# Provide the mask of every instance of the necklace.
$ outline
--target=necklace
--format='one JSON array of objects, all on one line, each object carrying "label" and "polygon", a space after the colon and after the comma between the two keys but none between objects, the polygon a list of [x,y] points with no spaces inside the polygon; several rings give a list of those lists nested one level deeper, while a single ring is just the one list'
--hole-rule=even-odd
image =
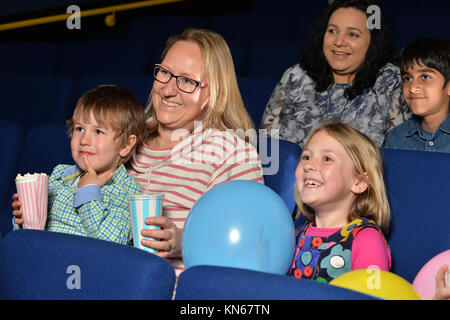
[{"label": "necklace", "polygon": [[[328,120],[329,118],[329,107],[331,98],[330,94],[330,90],[334,84],[333,83],[329,85],[327,89],[327,103],[326,107],[325,120]],[[346,99],[346,101],[342,111],[341,112],[340,116],[339,116],[338,120],[341,121],[343,114],[345,111],[348,101],[348,99]]]}]

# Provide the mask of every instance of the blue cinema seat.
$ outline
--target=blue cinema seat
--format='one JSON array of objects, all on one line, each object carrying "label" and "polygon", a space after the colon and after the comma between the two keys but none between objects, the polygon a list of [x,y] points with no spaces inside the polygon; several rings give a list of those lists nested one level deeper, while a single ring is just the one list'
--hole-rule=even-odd
[{"label": "blue cinema seat", "polygon": [[168,261],[155,255],[133,247],[91,238],[39,230],[18,230],[8,233],[0,242],[0,289],[0,299],[60,299],[64,300],[79,299],[153,299],[171,299],[173,292],[175,280],[174,270]]},{"label": "blue cinema seat", "polygon": [[12,210],[10,206],[12,193],[12,190],[15,184],[14,181],[15,175],[17,174],[22,151],[22,147],[24,143],[24,134],[22,128],[17,124],[0,121],[0,233],[5,234],[12,230],[12,226],[11,222],[12,216]]},{"label": "blue cinema seat", "polygon": [[194,266],[184,271],[179,277],[175,299],[178,300],[371,300],[376,298],[362,293],[314,281],[301,279],[297,279],[293,277],[237,268],[213,266]]},{"label": "blue cinema seat", "polygon": [[85,42],[77,42],[66,44],[63,49],[61,61],[59,68],[59,72],[77,77],[96,74],[143,74],[147,72],[149,65],[148,54],[143,44],[135,43],[131,43],[124,41],[87,41]]},{"label": "blue cinema seat", "polygon": [[11,199],[10,189],[14,184],[14,179],[17,174],[19,166],[19,160],[21,159],[22,149],[24,142],[24,134],[22,128],[17,124],[0,121],[0,196],[0,209],[8,207]]},{"label": "blue cinema seat", "polygon": [[280,0],[276,1],[270,0],[254,0],[251,11],[253,14],[262,13],[282,13],[287,16],[288,20],[290,39],[294,39],[300,43],[304,43],[306,37],[309,33],[312,26],[316,21],[328,3],[328,0],[303,1],[295,0]]},{"label": "blue cinema seat", "polygon": [[217,15],[211,16],[210,25],[210,29],[222,35],[229,45],[233,45],[234,43],[249,44],[260,41],[286,41],[290,40],[289,28],[287,15],[283,12],[265,12],[255,13],[242,12],[238,13],[232,13],[221,15]]},{"label": "blue cinema seat", "polygon": [[105,74],[103,75],[97,75],[87,76],[80,79],[79,90],[79,96],[101,84],[114,84],[123,86],[131,90],[135,97],[142,105],[144,107],[146,106],[149,98],[149,95],[153,85],[153,75],[148,75],[114,74]]},{"label": "blue cinema seat", "polygon": [[401,11],[401,13],[396,16],[392,27],[395,40],[397,54],[408,43],[423,37],[438,37],[446,39],[450,39],[450,29],[449,25],[450,9],[442,10],[438,7],[434,7],[433,9],[405,12]]},{"label": "blue cinema seat", "polygon": [[140,17],[132,19],[126,29],[126,40],[131,43],[139,43],[144,44],[150,54],[149,59],[150,65],[161,62],[159,58],[169,37],[177,34],[181,34],[183,30],[189,27],[204,29],[208,27],[206,19],[200,16],[182,15],[165,15],[163,16]]},{"label": "blue cinema seat", "polygon": [[56,71],[56,68],[61,51],[60,45],[49,43],[22,42],[24,43],[6,43],[0,44],[0,73],[7,74],[29,74],[33,73],[46,74],[50,74]]},{"label": "blue cinema seat", "polygon": [[[430,0],[426,1],[420,0],[398,0],[394,1],[390,0],[377,0],[377,4],[386,16],[390,27],[394,28],[398,21],[404,19],[402,18],[411,14],[419,13],[419,20],[410,20],[408,21],[404,20],[405,25],[400,27],[408,34],[394,34],[401,37],[403,36],[410,37],[417,40],[420,36],[421,30],[432,29],[439,31],[439,27],[440,23],[447,23],[445,26],[448,30],[447,24],[448,18],[450,11],[450,2],[447,0]],[[438,21],[434,19],[428,20],[427,15],[422,14],[430,11],[439,12],[448,15],[443,21]],[[414,33],[418,31],[418,36]]]},{"label": "blue cinema seat", "polygon": [[30,173],[46,173],[50,175],[54,167],[58,164],[74,164],[71,153],[70,144],[70,138],[68,134],[67,125],[58,123],[56,124],[48,124],[34,127],[27,134],[23,151],[22,157],[19,168],[19,173],[23,174]]},{"label": "blue cinema seat", "polygon": [[250,50],[247,45],[238,43],[233,43],[235,44],[229,44],[230,51],[232,56],[233,62],[235,68],[236,76],[239,77],[243,77],[247,76],[248,72],[249,64],[249,52]]},{"label": "blue cinema seat", "polygon": [[246,108],[248,112],[256,127],[259,127],[262,117],[264,111],[268,101],[279,79],[272,77],[266,77],[262,76],[260,77],[239,77],[238,82],[241,94]]},{"label": "blue cinema seat", "polygon": [[277,193],[285,202],[290,212],[293,212],[296,204],[294,197],[295,175],[295,170],[299,161],[302,150],[300,146],[292,142],[286,140],[273,138],[267,138],[260,135],[258,140],[258,151],[262,164],[265,184]]},{"label": "blue cinema seat", "polygon": [[294,65],[299,62],[300,53],[302,44],[297,41],[264,41],[255,43],[250,49],[249,57],[249,65],[248,76],[264,76],[277,78],[279,81],[286,69]]},{"label": "blue cinema seat", "polygon": [[0,75],[0,93],[2,109],[0,116],[0,120],[19,123],[26,132],[31,128],[38,125],[49,123],[63,123],[71,115],[73,108],[72,102],[73,98],[73,84],[70,77],[59,75],[31,74],[11,75]]},{"label": "blue cinema seat", "polygon": [[387,238],[392,254],[392,267],[391,271],[402,277],[408,281],[412,282],[422,266],[434,256],[450,248],[450,153],[431,152],[383,148],[385,176],[392,217],[391,229]]},{"label": "blue cinema seat", "polygon": [[[4,236],[8,233],[12,231],[13,231],[13,220],[12,209],[9,205],[9,207],[1,209],[0,210],[0,233]],[[10,198],[11,200],[11,196],[10,194]]]}]

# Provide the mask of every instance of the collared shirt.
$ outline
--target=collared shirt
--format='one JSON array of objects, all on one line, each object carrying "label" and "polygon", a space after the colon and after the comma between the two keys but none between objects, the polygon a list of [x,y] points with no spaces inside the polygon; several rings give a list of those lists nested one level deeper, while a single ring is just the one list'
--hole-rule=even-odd
[{"label": "collared shirt", "polygon": [[420,118],[415,116],[411,119],[393,129],[390,134],[386,142],[386,147],[402,149],[410,149],[427,151],[450,152],[450,113],[446,118],[431,135],[425,133],[422,127]]},{"label": "collared shirt", "polygon": [[400,71],[398,67],[388,63],[379,70],[375,84],[370,90],[364,90],[362,94],[349,101],[343,94],[350,84],[335,84],[323,92],[316,92],[315,83],[298,64],[287,69],[271,95],[263,115],[260,129],[279,129],[279,138],[294,142],[302,147],[309,133],[324,120],[338,120],[348,124],[371,138],[378,147],[382,146],[389,131],[393,128],[411,117],[411,113],[403,98]]},{"label": "collared shirt", "polygon": [[78,167],[73,165],[58,165],[54,169],[49,179],[49,204],[46,230],[91,237],[124,244],[130,243],[132,239],[131,220],[128,205],[127,195],[142,192],[139,185],[132,176],[127,173],[125,168],[122,164],[115,172],[113,178],[107,182],[104,186],[90,185],[78,189],[76,182],[82,173]]}]

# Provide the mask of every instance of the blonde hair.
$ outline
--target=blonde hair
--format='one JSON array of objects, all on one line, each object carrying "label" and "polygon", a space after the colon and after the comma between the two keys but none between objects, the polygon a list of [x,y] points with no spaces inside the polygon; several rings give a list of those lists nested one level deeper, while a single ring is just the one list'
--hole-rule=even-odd
[{"label": "blonde hair", "polygon": [[[161,56],[161,61],[163,60],[170,49],[177,41],[182,41],[193,42],[199,45],[203,57],[205,62],[207,88],[210,97],[208,106],[206,107],[202,117],[202,126],[203,130],[214,128],[223,131],[227,129],[240,129],[245,130],[254,128],[254,125],[244,106],[237,82],[233,61],[229,48],[223,37],[216,33],[209,30],[188,28],[184,30],[182,34],[172,36],[168,40]],[[146,111],[147,115],[153,119],[148,125],[152,135],[157,135],[158,121],[153,107],[151,91]]]},{"label": "blonde hair", "polygon": [[124,146],[130,135],[136,135],[136,142],[132,149],[127,156],[121,158],[120,164],[126,163],[132,156],[135,152],[137,146],[144,142],[148,131],[145,125],[145,114],[143,106],[138,102],[130,90],[124,87],[116,85],[100,85],[95,88],[83,94],[77,103],[71,119],[67,121],[69,128],[69,135],[72,137],[75,121],[79,119],[89,123],[91,119],[91,111],[95,120],[98,124],[111,127],[116,132],[117,146]]},{"label": "blonde hair", "polygon": [[[383,174],[383,164],[380,151],[370,138],[348,125],[335,121],[331,121],[323,124],[313,130],[309,135],[304,146],[306,147],[314,135],[320,131],[324,131],[337,140],[343,147],[352,160],[356,171],[356,175],[363,178],[368,184],[368,188],[362,193],[356,195],[356,198],[349,212],[347,220],[349,222],[362,217],[374,220],[384,233],[388,233],[390,220],[390,209]],[[313,209],[302,202],[296,186],[294,192],[296,201],[299,208],[299,213],[303,214],[308,220],[312,220],[315,213]]]}]

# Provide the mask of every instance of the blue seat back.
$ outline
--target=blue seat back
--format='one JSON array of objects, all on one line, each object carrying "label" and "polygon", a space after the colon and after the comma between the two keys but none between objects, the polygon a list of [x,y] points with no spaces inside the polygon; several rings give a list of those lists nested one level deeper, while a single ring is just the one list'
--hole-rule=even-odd
[{"label": "blue seat back", "polygon": [[38,230],[18,230],[7,234],[0,242],[0,289],[0,299],[153,299],[171,299],[173,293],[175,278],[174,270],[168,261],[155,255],[133,247],[91,238],[46,231]]},{"label": "blue seat back", "polygon": [[0,120],[19,123],[23,128],[26,131],[35,126],[48,123],[63,123],[67,118],[71,116],[73,108],[72,102],[73,92],[73,84],[70,77],[53,75],[35,74],[26,74],[21,75],[0,75],[0,87],[1,105],[3,111],[0,116]]},{"label": "blue seat back", "polygon": [[94,41],[90,42],[82,42],[66,44],[63,50],[59,71],[64,74],[68,74],[77,77],[96,74],[144,74],[148,69],[148,55],[144,45],[137,43],[130,43],[123,41]]},{"label": "blue seat back", "polygon": [[412,282],[422,266],[434,256],[450,247],[450,229],[449,225],[450,209],[450,153],[444,153],[383,148],[382,150],[384,159],[385,176],[392,217],[391,229],[387,238],[391,249],[392,257],[392,271],[410,282]]},{"label": "blue seat back", "polygon": [[32,173],[46,173],[50,175],[54,167],[58,164],[74,164],[72,157],[70,146],[70,139],[66,125],[58,123],[38,126],[33,128],[28,132],[24,146],[22,159],[20,163],[19,171],[21,174]]},{"label": "blue seat back", "polygon": [[0,121],[0,201],[0,233],[5,234],[12,230],[12,210],[10,205],[15,183],[15,175],[17,174],[23,146],[24,142],[24,134],[22,128],[17,124]]},{"label": "blue seat back", "polygon": [[256,127],[260,124],[264,110],[269,99],[278,81],[278,79],[274,77],[239,77],[238,82],[243,101],[246,108]]},{"label": "blue seat back", "polygon": [[14,184],[14,179],[19,167],[19,161],[21,158],[24,141],[24,134],[22,129],[18,124],[0,121],[0,199],[0,209],[8,207],[11,199],[11,189]]},{"label": "blue seat back", "polygon": [[360,300],[375,299],[375,298],[358,292],[314,281],[301,279],[297,279],[293,277],[250,270],[226,267],[212,266],[194,266],[183,272],[179,277],[175,299],[180,300],[303,300],[331,300],[335,299],[340,300]]},{"label": "blue seat back", "polygon": [[290,40],[290,34],[287,14],[280,12],[272,12],[246,13],[232,13],[221,15],[217,15],[211,16],[210,25],[210,29],[222,35],[229,44],[239,43],[243,44],[247,44],[259,41],[286,41]]},{"label": "blue seat back", "polygon": [[266,40],[255,43],[250,49],[249,56],[249,65],[248,76],[264,76],[277,78],[279,81],[286,69],[294,65],[299,62],[301,44],[297,41],[284,41],[274,40],[270,41]]},{"label": "blue seat back", "polygon": [[247,76],[248,72],[249,64],[249,52],[250,50],[246,44],[236,43],[234,44],[230,44],[229,46],[233,61],[234,66],[235,68],[236,76],[239,77],[243,77]]},{"label": "blue seat back", "polygon": [[81,78],[79,88],[79,96],[101,84],[115,84],[123,86],[129,89],[133,93],[135,97],[142,105],[144,107],[146,106],[149,98],[149,95],[153,85],[153,75],[109,74],[101,75],[96,75],[88,76]]},{"label": "blue seat back", "polygon": [[292,142],[285,140],[273,138],[266,138],[263,136],[259,136],[259,140],[258,149],[263,168],[265,184],[277,193],[285,202],[290,212],[293,212],[296,204],[294,197],[295,175],[295,170],[300,159],[302,151],[300,146]]},{"label": "blue seat back", "polygon": [[[410,42],[423,37],[440,37],[448,40],[450,37],[450,32],[449,23],[450,9],[446,11],[441,11],[441,9],[435,8],[432,10],[420,10],[412,12],[402,12],[402,14],[396,16],[392,27],[394,36],[396,40],[396,51],[399,53],[404,46]],[[419,21],[433,21],[433,23],[417,23]],[[415,23],[411,23],[413,20]]]},{"label": "blue seat back", "polygon": [[177,34],[181,34],[183,30],[189,27],[204,29],[208,27],[206,19],[200,16],[182,15],[158,15],[160,16],[142,17],[132,19],[126,29],[126,40],[129,42],[143,43],[149,51],[152,58],[151,63],[159,63],[159,57],[161,54],[169,37]]},{"label": "blue seat back", "polygon": [[48,43],[33,43],[10,43],[0,44],[0,72],[4,74],[8,73],[11,74],[27,74],[31,73],[48,74],[55,73],[61,51],[60,45]]}]

